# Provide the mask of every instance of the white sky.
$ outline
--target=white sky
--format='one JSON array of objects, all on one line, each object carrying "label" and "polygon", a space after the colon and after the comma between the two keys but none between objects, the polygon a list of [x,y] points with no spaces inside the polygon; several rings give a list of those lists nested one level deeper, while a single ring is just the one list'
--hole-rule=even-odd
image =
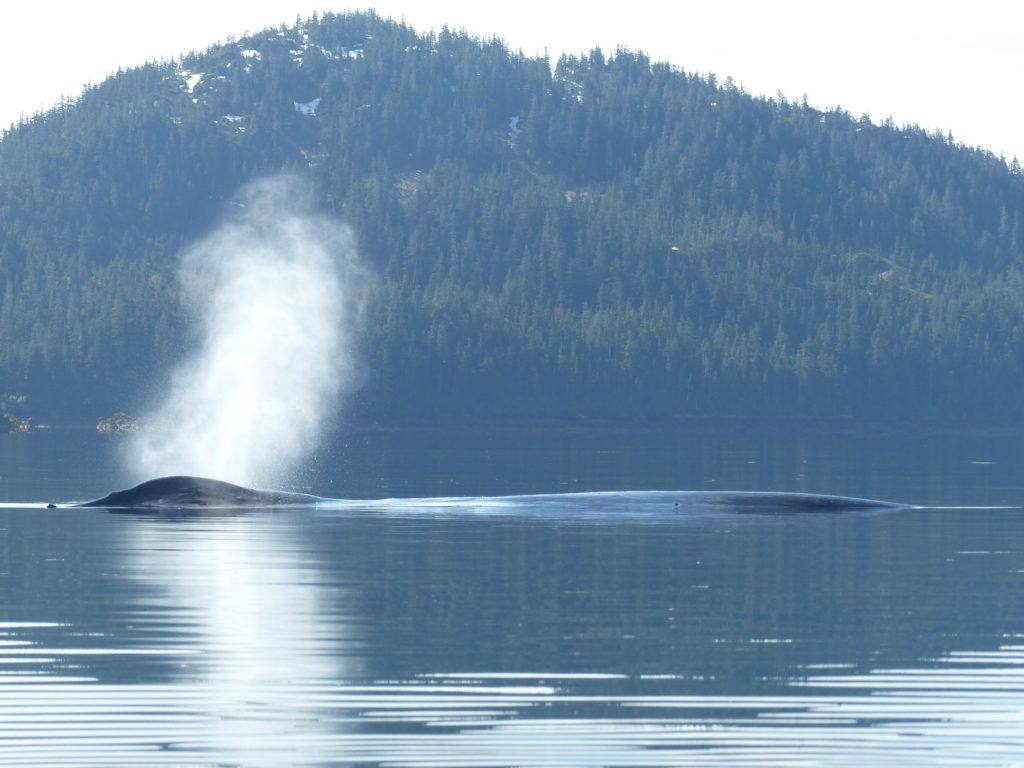
[{"label": "white sky", "polygon": [[[877,122],[891,115],[897,123],[914,122],[928,129],[951,130],[957,140],[1024,160],[1024,4],[1013,0],[935,1],[827,0],[630,0],[621,3],[458,0],[378,0],[373,4],[381,15],[403,19],[421,32],[447,25],[487,37],[496,34],[531,56],[547,48],[553,61],[561,51],[580,53],[599,45],[608,53],[618,45],[646,51],[655,60],[667,60],[687,70],[732,77],[750,93],[774,95],[779,91],[796,100],[806,93],[811,104],[823,108],[839,104],[856,116],[867,113]],[[369,4],[296,0],[176,0],[170,3],[111,0],[36,2],[12,0],[0,12],[0,127],[54,104],[64,95],[76,96],[85,84],[98,82],[117,69],[176,55],[317,11],[363,9]]]}]

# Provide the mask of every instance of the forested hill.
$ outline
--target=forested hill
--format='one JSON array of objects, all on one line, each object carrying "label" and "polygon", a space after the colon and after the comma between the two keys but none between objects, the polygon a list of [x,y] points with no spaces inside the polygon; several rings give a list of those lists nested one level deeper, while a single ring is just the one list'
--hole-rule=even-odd
[{"label": "forested hill", "polygon": [[116,75],[58,108],[13,127],[0,142],[0,395],[27,395],[26,409],[43,418],[90,421],[117,408],[130,408],[184,351],[185,315],[174,276],[181,248],[213,226],[242,182],[284,169],[310,177],[326,211],[351,225],[379,281],[361,347],[367,378],[349,415],[384,423],[578,419],[656,423],[697,418],[1024,423],[1024,179],[1018,166],[932,133],[759,97],[623,50],[546,61],[448,30],[424,35],[371,14],[327,15]]}]

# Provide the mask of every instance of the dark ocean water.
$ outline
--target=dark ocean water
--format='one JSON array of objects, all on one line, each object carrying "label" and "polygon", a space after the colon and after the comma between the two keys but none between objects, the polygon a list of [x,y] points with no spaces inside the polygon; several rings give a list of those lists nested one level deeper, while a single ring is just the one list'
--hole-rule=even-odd
[{"label": "dark ocean water", "polygon": [[[191,766],[370,765],[404,766],[1011,765],[1024,761],[1024,525],[1021,438],[1002,437],[654,436],[644,434],[350,434],[323,452],[287,487],[361,502],[306,509],[157,514],[10,506],[0,509],[0,765]],[[64,501],[97,497],[129,480],[118,468],[119,441],[86,432],[0,436],[0,503]],[[615,492],[682,490],[812,491],[893,500],[932,508],[840,514],[691,513],[651,502],[663,497]],[[510,502],[480,497],[605,490],[601,496]]]}]

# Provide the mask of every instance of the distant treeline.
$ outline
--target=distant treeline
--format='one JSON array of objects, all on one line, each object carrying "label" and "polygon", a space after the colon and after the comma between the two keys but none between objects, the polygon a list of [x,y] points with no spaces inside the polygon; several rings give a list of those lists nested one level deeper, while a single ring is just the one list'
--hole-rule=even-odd
[{"label": "distant treeline", "polygon": [[55,109],[14,126],[0,142],[0,392],[28,394],[27,407],[53,419],[90,421],[119,408],[131,409],[187,350],[190,328],[174,276],[180,249],[215,223],[242,182],[284,169],[310,177],[326,211],[353,226],[364,258],[381,277],[361,347],[367,378],[350,415],[384,423],[574,419],[657,423],[696,418],[810,419],[1024,424],[1024,178],[1018,165],[914,127],[901,128],[785,100],[761,98],[622,49],[547,62],[447,29],[426,36],[370,13],[320,16],[171,61],[124,71]]}]

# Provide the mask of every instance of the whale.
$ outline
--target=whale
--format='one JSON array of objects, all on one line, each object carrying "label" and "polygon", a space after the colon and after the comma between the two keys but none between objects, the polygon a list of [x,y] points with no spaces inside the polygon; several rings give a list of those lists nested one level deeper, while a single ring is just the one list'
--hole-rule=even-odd
[{"label": "whale", "polygon": [[74,505],[80,507],[97,507],[115,509],[140,509],[163,508],[185,509],[198,508],[235,508],[301,506],[315,504],[323,499],[312,495],[274,490],[258,490],[215,479],[182,475],[164,477],[148,480],[128,489],[114,491],[101,498]]},{"label": "whale", "polygon": [[[730,512],[749,512],[765,514],[863,511],[908,508],[907,504],[852,497],[817,494],[773,492],[640,491],[525,495],[520,496],[493,497],[491,501],[504,503],[511,508],[557,503],[563,509],[585,504],[589,508],[643,504],[676,510],[695,509]],[[72,506],[128,510],[273,508],[345,503],[344,500],[284,491],[254,489],[211,478],[179,475],[152,479],[127,489],[114,491],[100,498]],[[479,503],[480,499],[438,499],[431,502],[454,505]]]}]

